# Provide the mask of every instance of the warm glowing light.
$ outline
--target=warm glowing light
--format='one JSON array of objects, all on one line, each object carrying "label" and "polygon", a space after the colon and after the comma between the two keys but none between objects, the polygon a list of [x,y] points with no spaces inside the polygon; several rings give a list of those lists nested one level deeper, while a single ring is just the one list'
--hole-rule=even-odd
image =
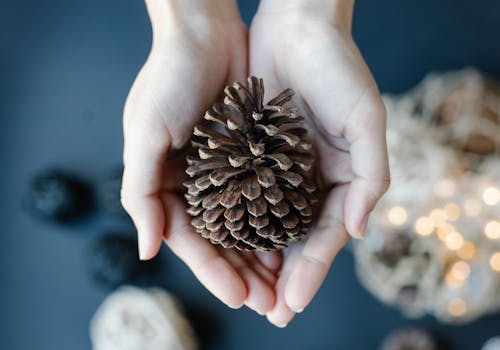
[{"label": "warm glowing light", "polygon": [[415,223],[415,229],[418,235],[427,236],[431,234],[434,230],[435,226],[433,221],[430,218],[426,217],[420,217]]},{"label": "warm glowing light", "polygon": [[495,252],[497,253],[492,254],[489,261],[490,266],[494,271],[499,272],[500,272],[500,252]]},{"label": "warm glowing light", "polygon": [[454,226],[448,223],[442,223],[437,229],[437,234],[438,238],[442,241],[445,241],[448,234],[455,230]]},{"label": "warm glowing light", "polygon": [[429,217],[433,222],[436,226],[445,222],[446,222],[447,218],[447,214],[446,214],[445,210],[441,209],[434,209],[430,212]]},{"label": "warm glowing light", "polygon": [[450,179],[444,179],[439,182],[438,183],[436,187],[436,192],[437,196],[442,197],[448,197],[452,196],[455,192],[456,188],[456,185],[454,181]]},{"label": "warm glowing light", "polygon": [[461,298],[452,298],[448,304],[448,311],[452,316],[457,317],[463,316],[467,311],[467,303]]},{"label": "warm glowing light", "polygon": [[407,220],[408,218],[408,214],[406,209],[402,207],[398,206],[396,206],[391,208],[388,212],[388,219],[391,224],[397,226],[403,225]]},{"label": "warm glowing light", "polygon": [[492,186],[487,188],[483,191],[482,197],[484,202],[488,205],[492,206],[498,204],[500,201],[500,190],[497,188]]},{"label": "warm glowing light", "polygon": [[449,271],[445,276],[445,281],[448,286],[452,288],[459,288],[463,286],[464,282],[464,280],[456,279]]},{"label": "warm glowing light", "polygon": [[468,241],[465,241],[462,246],[457,252],[457,255],[462,259],[468,260],[473,259],[477,252],[477,249],[474,244]]},{"label": "warm glowing light", "polygon": [[450,202],[451,203],[447,203],[444,207],[444,211],[446,216],[448,220],[454,221],[458,219],[460,216],[461,212],[460,208],[457,204]]},{"label": "warm glowing light", "polygon": [[500,222],[496,221],[490,221],[485,225],[484,230],[484,232],[487,237],[491,239],[496,239],[500,238]]},{"label": "warm glowing light", "polygon": [[469,199],[464,202],[464,210],[466,215],[470,217],[476,217],[480,214],[481,210],[481,203],[479,200],[473,199]]},{"label": "warm glowing light", "polygon": [[450,273],[456,280],[460,280],[463,281],[467,279],[469,277],[470,273],[470,267],[468,263],[464,261],[457,261],[451,266]]},{"label": "warm glowing light", "polygon": [[445,243],[448,249],[456,251],[462,248],[464,241],[463,237],[458,233],[454,231],[452,231],[447,235],[445,239]]}]

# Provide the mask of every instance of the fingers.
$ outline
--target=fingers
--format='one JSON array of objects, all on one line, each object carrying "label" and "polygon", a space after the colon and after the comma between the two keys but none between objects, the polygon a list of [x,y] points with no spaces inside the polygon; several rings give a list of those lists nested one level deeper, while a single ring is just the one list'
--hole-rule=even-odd
[{"label": "fingers", "polygon": [[[247,298],[247,288],[244,281],[237,271],[218,251],[215,247],[193,230],[191,226],[183,204],[180,199],[171,194],[164,194],[163,197],[164,202],[169,203],[168,210],[168,225],[166,229],[168,234],[165,242],[173,252],[188,266],[199,281],[215,296],[228,306],[234,308],[238,308],[242,306]],[[253,276],[247,276],[245,271],[245,276],[249,278],[251,282],[254,282]],[[256,283],[249,283],[249,287],[253,287]],[[252,302],[256,298],[252,294]]]},{"label": "fingers", "polygon": [[263,264],[270,272],[274,273],[277,273],[282,263],[282,253],[278,251],[264,252],[259,251],[255,253],[255,255],[262,265]]},{"label": "fingers", "polygon": [[256,265],[257,261],[246,258],[244,258],[242,252],[237,251],[230,249],[221,248],[219,251],[233,267],[234,267],[246,284],[248,293],[244,304],[261,315],[265,314],[274,306],[275,298],[272,288],[275,279],[268,275],[261,275],[265,272],[261,268],[260,273],[257,272]]},{"label": "fingers", "polygon": [[[121,194],[122,205],[131,217],[138,231],[139,256],[142,261],[153,258],[160,248],[165,224],[163,205],[157,194],[161,186],[161,179],[162,169],[169,142],[169,137],[163,128],[157,128],[150,133],[143,130],[139,132],[125,132],[124,162],[124,171]],[[149,140],[160,140],[156,144]]]},{"label": "fingers", "polygon": [[365,94],[360,100],[352,113],[352,117],[347,123],[345,135],[350,145],[351,162],[352,170],[355,176],[351,183],[345,204],[345,221],[347,230],[353,237],[360,238],[364,236],[366,229],[369,214],[377,202],[387,189],[390,182],[388,159],[386,141],[386,133],[385,110],[382,101]]},{"label": "fingers", "polygon": [[329,194],[325,202],[317,225],[311,235],[307,240],[295,265],[291,272],[285,289],[284,296],[287,305],[296,312],[301,312],[310,302],[321,286],[336,255],[341,248],[345,245],[348,236],[344,224],[343,205],[347,190],[347,185],[333,189]]},{"label": "fingers", "polygon": [[290,275],[294,269],[300,255],[303,244],[301,243],[297,243],[290,248],[284,262],[284,264],[275,287],[276,299],[276,303],[272,310],[267,313],[267,318],[269,322],[280,328],[284,328],[292,320],[296,313],[287,305],[285,298],[285,291]]}]

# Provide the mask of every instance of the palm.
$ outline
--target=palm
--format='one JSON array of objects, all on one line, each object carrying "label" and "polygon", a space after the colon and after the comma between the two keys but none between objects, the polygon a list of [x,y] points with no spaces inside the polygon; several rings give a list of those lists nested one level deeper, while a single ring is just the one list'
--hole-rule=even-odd
[{"label": "palm", "polygon": [[347,240],[347,232],[356,235],[360,229],[346,216],[344,208],[357,207],[352,193],[360,192],[359,176],[363,171],[359,164],[359,156],[353,164],[351,152],[359,152],[350,127],[356,118],[368,127],[364,114],[365,110],[377,114],[377,105],[373,101],[373,96],[378,96],[377,88],[354,43],[327,23],[314,22],[295,26],[285,22],[286,26],[274,15],[261,14],[255,18],[252,25],[250,41],[250,72],[262,76],[267,84],[268,97],[287,87],[293,88],[297,92],[293,101],[309,122],[311,137],[315,140],[317,153],[317,177],[326,198],[316,226],[304,242],[292,246],[285,251],[283,264],[275,288],[277,301],[275,307],[268,315],[269,320],[278,325],[286,324],[294,314],[308,304],[324,279],[334,257]]},{"label": "palm", "polygon": [[[250,252],[242,252],[215,246],[195,232],[190,222],[191,218],[186,213],[185,201],[180,194],[183,190],[181,183],[184,178],[184,170],[185,155],[182,151],[165,162],[165,170],[171,174],[165,179],[161,193],[165,214],[168,224],[165,229],[165,241],[175,254],[179,256],[190,268],[203,285],[216,296],[231,307],[240,307],[243,303],[263,315],[274,306],[275,299],[272,287],[276,280],[275,274],[279,265],[280,261],[273,256],[264,257]],[[172,171],[178,171],[178,175],[172,178]]]}]

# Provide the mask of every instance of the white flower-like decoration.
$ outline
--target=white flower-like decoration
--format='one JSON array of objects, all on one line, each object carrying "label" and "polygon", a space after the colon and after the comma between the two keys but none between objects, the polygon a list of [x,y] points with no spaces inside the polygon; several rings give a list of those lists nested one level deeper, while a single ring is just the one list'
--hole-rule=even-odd
[{"label": "white flower-like decoration", "polygon": [[428,75],[415,89],[401,96],[384,96],[388,114],[388,130],[387,135],[392,181],[391,187],[374,211],[370,221],[366,239],[356,243],[354,249],[358,274],[363,284],[382,301],[397,305],[411,317],[430,313],[445,322],[466,322],[500,309],[500,223],[500,87],[476,71],[468,69],[458,72]]},{"label": "white flower-like decoration", "polygon": [[159,288],[147,289],[147,290],[129,286],[123,286],[107,297],[96,312],[90,324],[90,332],[93,350],[197,350],[197,342],[192,329],[182,313],[177,302],[166,292]]}]

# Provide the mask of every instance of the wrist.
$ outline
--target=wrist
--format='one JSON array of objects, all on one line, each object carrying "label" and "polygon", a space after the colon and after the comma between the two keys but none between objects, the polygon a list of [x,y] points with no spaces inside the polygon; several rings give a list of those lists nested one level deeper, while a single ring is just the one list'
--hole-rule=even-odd
[{"label": "wrist", "polygon": [[145,0],[150,15],[153,20],[157,16],[165,16],[186,19],[195,17],[211,17],[221,19],[230,19],[235,17],[239,17],[238,6],[236,0]]},{"label": "wrist", "polygon": [[309,20],[327,22],[343,30],[350,32],[351,28],[353,7],[354,7],[354,0],[261,0],[257,13],[259,15],[280,15],[285,16],[292,20],[294,19],[298,21]]},{"label": "wrist", "polygon": [[204,30],[209,31],[216,21],[228,21],[237,20],[241,21],[236,0],[145,0],[147,8],[153,28],[153,35],[154,39],[163,38],[179,31],[186,31],[202,33]]}]

